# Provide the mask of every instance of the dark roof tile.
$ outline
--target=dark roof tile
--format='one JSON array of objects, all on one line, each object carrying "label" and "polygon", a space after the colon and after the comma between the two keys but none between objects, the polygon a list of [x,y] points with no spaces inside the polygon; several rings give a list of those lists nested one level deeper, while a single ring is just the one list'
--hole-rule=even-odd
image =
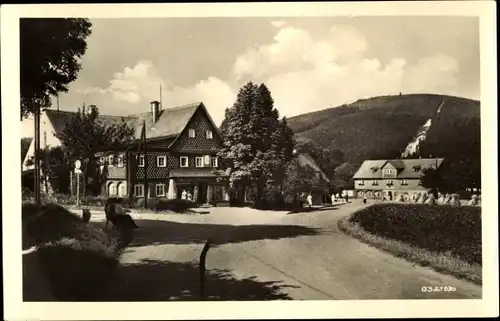
[{"label": "dark roof tile", "polygon": [[384,160],[365,160],[354,176],[353,179],[379,179],[383,178],[382,174],[382,170],[385,164],[389,163],[398,169],[397,179],[403,179],[420,178],[422,174],[422,170],[425,168],[434,167],[440,167],[444,159],[442,158],[420,158],[416,159],[406,159]]}]

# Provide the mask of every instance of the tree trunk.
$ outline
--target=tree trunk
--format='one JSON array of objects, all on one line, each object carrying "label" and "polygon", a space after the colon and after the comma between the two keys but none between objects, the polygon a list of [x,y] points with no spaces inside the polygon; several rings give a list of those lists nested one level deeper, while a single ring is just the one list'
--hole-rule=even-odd
[{"label": "tree trunk", "polygon": [[258,208],[262,208],[264,201],[263,203],[264,186],[263,179],[259,179],[257,182],[257,187],[256,196],[255,207]]}]

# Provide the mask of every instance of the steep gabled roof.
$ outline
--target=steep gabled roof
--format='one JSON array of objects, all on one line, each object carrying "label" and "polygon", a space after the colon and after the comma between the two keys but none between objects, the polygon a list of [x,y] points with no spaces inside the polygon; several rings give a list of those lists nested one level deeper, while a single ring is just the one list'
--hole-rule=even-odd
[{"label": "steep gabled roof", "polygon": [[33,139],[30,137],[26,137],[21,139],[21,161],[23,162],[30,147],[31,143]]},{"label": "steep gabled roof", "polygon": [[146,138],[170,137],[169,136],[179,135],[187,125],[190,120],[196,111],[202,103],[198,102],[196,103],[190,104],[162,110],[156,123],[150,125],[146,134]]},{"label": "steep gabled roof", "polygon": [[329,180],[325,173],[322,171],[314,159],[307,153],[300,153],[298,156],[298,160],[301,165],[304,166],[308,166],[312,168],[312,169],[320,174],[323,179],[329,182]]},{"label": "steep gabled roof", "polygon": [[[189,104],[161,110],[156,122],[153,122],[152,112],[148,112],[144,113],[125,116],[99,115],[98,120],[101,124],[108,125],[113,125],[120,124],[124,122],[129,126],[135,130],[135,139],[140,139],[141,132],[143,124],[146,123],[146,136],[148,140],[161,138],[176,137],[183,131],[195,113],[198,108],[202,107],[206,110],[202,102]],[[45,111],[54,128],[56,134],[64,129],[66,123],[76,116],[76,112],[64,111],[59,111],[51,109],[46,109]],[[209,119],[213,122],[207,112]]]},{"label": "steep gabled roof", "polygon": [[420,158],[416,159],[406,159],[384,160],[365,160],[354,176],[354,179],[383,179],[382,169],[386,163],[389,163],[399,170],[396,179],[405,179],[420,178],[422,174],[422,169],[432,167],[439,168],[444,160],[443,158]]},{"label": "steep gabled roof", "polygon": [[382,178],[382,173],[381,169],[387,162],[387,160],[367,160],[362,163],[362,164],[358,170],[353,177],[355,179],[373,178],[374,179],[378,178]]}]

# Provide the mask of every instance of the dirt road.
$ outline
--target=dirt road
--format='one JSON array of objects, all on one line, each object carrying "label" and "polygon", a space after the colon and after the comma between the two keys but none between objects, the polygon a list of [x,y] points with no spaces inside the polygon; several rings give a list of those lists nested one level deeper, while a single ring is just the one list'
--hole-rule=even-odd
[{"label": "dirt road", "polygon": [[[285,299],[314,300],[345,299],[434,299],[481,298],[481,287],[410,263],[362,243],[346,235],[337,228],[338,219],[366,206],[357,202],[328,209],[305,213],[265,212],[248,209],[220,208],[210,209],[208,214],[173,215],[132,214],[140,227],[134,241],[122,259],[123,264],[113,286],[99,298],[105,300],[145,301],[152,300],[200,300],[199,291],[198,259],[205,241],[210,237],[215,243],[207,257],[208,278],[206,282],[206,297],[213,300],[262,300]],[[451,292],[423,292],[422,287],[446,287],[456,290]],[[103,216],[94,216],[93,220],[101,221]]]}]

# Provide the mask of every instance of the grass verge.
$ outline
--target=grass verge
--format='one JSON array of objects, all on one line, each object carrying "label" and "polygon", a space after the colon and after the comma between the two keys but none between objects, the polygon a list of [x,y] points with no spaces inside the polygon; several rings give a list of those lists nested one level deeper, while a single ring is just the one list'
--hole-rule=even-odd
[{"label": "grass verge", "polygon": [[[467,280],[482,286],[482,265],[476,254],[468,256],[474,259],[465,259],[463,255],[457,254],[457,247],[462,254],[466,251],[461,243],[454,246],[444,235],[438,239],[430,237],[430,233],[416,233],[414,225],[409,228],[414,230],[410,234],[415,238],[430,239],[434,241],[432,249],[424,247],[427,242],[421,241],[419,247],[418,242],[408,240],[408,237],[397,237],[401,232],[400,226],[409,221],[404,219],[409,215],[419,216],[411,218],[421,220],[421,224],[429,228],[443,231],[450,230],[450,226],[440,226],[441,221],[434,216],[435,208],[424,205],[418,206],[417,213],[407,208],[402,208],[409,205],[392,204],[377,204],[346,217],[338,222],[338,228],[345,233],[367,244],[419,265],[431,268],[438,272],[452,275],[458,278]],[[458,211],[447,209],[448,214],[454,212],[463,213],[463,209]],[[462,238],[468,231],[453,237]],[[396,224],[390,224],[391,220],[397,220]],[[384,220],[384,224],[374,220]],[[445,243],[446,247],[436,243]],[[476,252],[476,249],[468,249],[472,252]],[[376,229],[385,231],[377,233]],[[371,220],[371,224],[365,223]],[[391,227],[396,230],[390,231]]]},{"label": "grass verge", "polygon": [[[119,264],[119,259],[125,245],[120,235],[109,234],[100,228],[84,222],[76,215],[60,206],[53,204],[49,204],[38,207],[32,204],[23,204],[23,249],[35,246],[35,250],[23,255],[24,264],[30,261],[31,267],[23,268],[23,295],[26,301],[85,301],[92,300],[113,276]],[[43,295],[34,295],[35,288],[44,283],[48,288]],[[44,282],[39,282],[42,278]]]}]

